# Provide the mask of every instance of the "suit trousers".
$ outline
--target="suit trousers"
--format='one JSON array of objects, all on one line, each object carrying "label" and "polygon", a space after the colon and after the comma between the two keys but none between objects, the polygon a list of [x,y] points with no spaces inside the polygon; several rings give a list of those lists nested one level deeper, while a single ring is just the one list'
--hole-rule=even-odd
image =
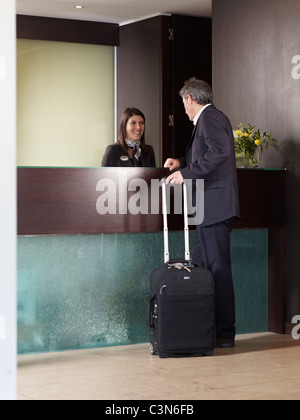
[{"label": "suit trousers", "polygon": [[216,224],[203,227],[201,225],[197,226],[193,256],[193,264],[194,264],[209,270],[213,275],[215,284],[216,304],[216,334],[217,338],[234,338],[236,333],[235,322],[235,303],[234,288],[232,276],[230,244],[230,235],[235,223],[236,217]]}]

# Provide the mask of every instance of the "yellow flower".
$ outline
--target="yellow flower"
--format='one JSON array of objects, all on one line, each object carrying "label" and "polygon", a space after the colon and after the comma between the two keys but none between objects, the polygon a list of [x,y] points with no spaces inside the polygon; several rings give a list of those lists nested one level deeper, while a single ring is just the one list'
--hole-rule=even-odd
[{"label": "yellow flower", "polygon": [[258,146],[260,146],[262,144],[261,140],[257,139],[259,140],[255,140],[255,144]]},{"label": "yellow flower", "polygon": [[245,133],[244,135],[246,138],[249,137],[249,133]]},{"label": "yellow flower", "polygon": [[235,132],[236,136],[242,137],[244,135],[242,131],[240,130],[238,130]]}]

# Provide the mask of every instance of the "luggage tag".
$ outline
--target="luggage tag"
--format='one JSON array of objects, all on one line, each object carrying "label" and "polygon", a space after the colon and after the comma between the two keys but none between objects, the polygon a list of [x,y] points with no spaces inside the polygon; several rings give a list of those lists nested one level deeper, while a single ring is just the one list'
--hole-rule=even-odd
[{"label": "luggage tag", "polygon": [[179,270],[184,269],[191,273],[191,272],[190,268],[183,263],[177,262],[178,263],[168,264],[168,269],[175,268]]}]

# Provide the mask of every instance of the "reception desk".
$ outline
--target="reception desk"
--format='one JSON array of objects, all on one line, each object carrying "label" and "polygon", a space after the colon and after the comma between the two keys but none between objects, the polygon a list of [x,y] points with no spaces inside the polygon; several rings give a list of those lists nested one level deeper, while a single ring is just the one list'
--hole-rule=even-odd
[{"label": "reception desk", "polygon": [[[157,186],[153,181],[158,181],[169,174],[169,170],[161,169],[106,168],[94,169],[55,168],[18,168],[18,234],[22,235],[122,233],[155,232],[162,230],[162,219],[160,214],[151,214],[151,191]],[[241,219],[237,225],[237,229],[255,229],[259,228],[276,229],[283,229],[286,224],[286,171],[276,170],[256,170],[238,169],[238,176],[241,213]],[[136,179],[145,181],[148,186],[145,190],[148,195],[148,213],[133,215],[122,206],[124,214],[120,214],[120,193],[129,200],[131,195],[135,194],[139,187],[133,184],[133,191],[128,191],[132,182]],[[110,185],[116,199],[116,214],[100,215],[97,211],[96,204],[106,185]],[[170,217],[170,230],[182,230],[182,217]],[[111,184],[107,182],[100,185],[101,180],[110,180]]]},{"label": "reception desk", "polygon": [[[147,293],[149,272],[162,263],[163,255],[161,205],[157,202],[159,182],[169,172],[163,169],[91,168],[18,168],[19,302],[19,321],[20,353],[100,346],[141,342],[147,331],[143,317]],[[258,170],[238,169],[241,216],[234,233],[233,265],[236,269],[238,302],[243,304],[240,319],[244,318],[244,325],[239,332],[257,332],[258,327],[248,331],[246,326],[256,317],[259,324],[260,311],[266,314],[267,324],[260,327],[273,332],[283,333],[285,328],[285,276],[286,170]],[[169,219],[170,243],[174,253],[182,252],[182,239],[183,221],[181,215],[172,215]],[[70,337],[57,339],[56,333],[67,322]],[[119,328],[118,333],[121,341],[115,340],[111,331]],[[78,274],[86,263],[85,274]],[[122,322],[117,319],[124,308]],[[259,296],[261,300],[260,307],[255,309]],[[266,278],[266,285],[260,284],[261,278]],[[131,302],[140,308],[133,311]],[[87,339],[85,332],[89,327],[90,331]],[[193,243],[193,232],[191,232],[191,247]],[[141,280],[134,279],[135,275],[140,276]],[[124,281],[117,280],[124,275]],[[36,321],[38,311],[40,321]],[[134,205],[130,209],[130,200]],[[268,291],[260,293],[266,287]]]}]

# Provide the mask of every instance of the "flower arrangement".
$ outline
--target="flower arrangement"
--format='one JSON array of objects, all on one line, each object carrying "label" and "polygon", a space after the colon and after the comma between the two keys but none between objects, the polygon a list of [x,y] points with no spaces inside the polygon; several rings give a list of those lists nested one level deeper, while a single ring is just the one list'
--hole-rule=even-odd
[{"label": "flower arrangement", "polygon": [[255,126],[253,126],[249,123],[245,128],[241,122],[237,127],[237,129],[234,133],[235,147],[236,157],[238,166],[247,166],[244,161],[248,161],[250,166],[258,167],[259,161],[259,154],[263,152],[264,148],[266,151],[270,145],[277,150],[281,150],[279,144],[277,140],[273,138],[271,132],[267,132],[261,133],[260,129],[255,130]]}]

